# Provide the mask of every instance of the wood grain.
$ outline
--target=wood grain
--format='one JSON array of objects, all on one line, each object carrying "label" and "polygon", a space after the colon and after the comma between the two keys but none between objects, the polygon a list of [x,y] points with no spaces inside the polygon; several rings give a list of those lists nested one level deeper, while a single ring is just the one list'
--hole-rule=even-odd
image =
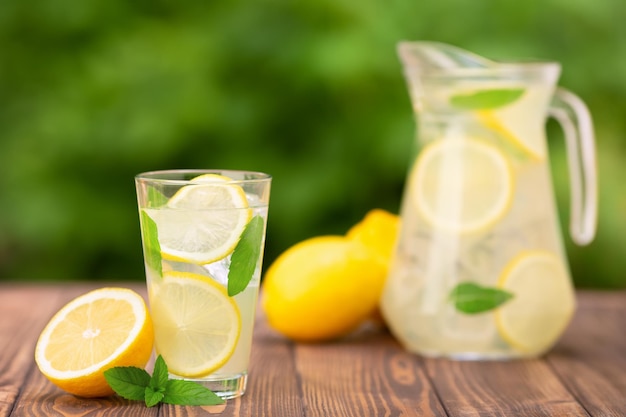
[{"label": "wood grain", "polygon": [[[287,340],[270,329],[262,313],[257,316],[247,394],[216,407],[188,407],[165,405],[148,408],[141,402],[130,402],[115,396],[99,399],[82,399],[62,392],[43,377],[34,363],[34,348],[38,335],[53,314],[70,299],[95,287],[104,286],[97,283],[36,286],[0,284],[0,417],[27,416],[136,416],[140,417],[165,416],[185,417],[206,416],[270,417],[455,416],[626,416],[626,292],[579,292],[579,307],[573,321],[556,347],[545,357],[531,360],[480,362],[463,362],[422,357],[404,351],[384,328],[369,326],[342,340],[321,344],[298,344]],[[146,297],[143,284],[111,284],[131,287]]]},{"label": "wood grain", "polygon": [[296,347],[297,370],[302,387],[307,416],[325,416],[350,417],[388,415],[417,416],[442,416],[446,415],[426,378],[421,361],[415,356],[404,351],[389,337],[381,338],[379,333],[361,334],[356,337],[332,343],[315,345],[300,345]]},{"label": "wood grain", "polygon": [[547,361],[572,394],[590,414],[596,416],[621,417],[626,415],[626,302],[623,293],[603,292],[590,292],[579,298],[579,308],[571,325],[556,348],[547,356]]},{"label": "wood grain", "polygon": [[18,397],[28,385],[26,381],[29,374],[34,370],[34,343],[43,327],[60,302],[60,292],[55,288],[46,288],[34,290],[30,287],[24,287],[4,286],[0,292],[0,304],[2,311],[0,325],[0,353],[0,413],[2,417],[10,415],[14,410]]}]

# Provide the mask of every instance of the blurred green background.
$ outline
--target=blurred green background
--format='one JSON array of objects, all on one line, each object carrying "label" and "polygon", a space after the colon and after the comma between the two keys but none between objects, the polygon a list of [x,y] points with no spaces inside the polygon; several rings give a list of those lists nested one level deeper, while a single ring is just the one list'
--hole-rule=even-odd
[{"label": "blurred green background", "polygon": [[[560,83],[585,99],[595,117],[600,177],[600,214],[597,240],[586,248],[575,248],[566,237],[574,278],[578,287],[626,287],[626,186],[626,116],[626,9],[623,0],[545,0],[539,1],[469,0],[291,0],[219,1],[43,0],[35,2],[8,0],[0,2],[0,280],[142,280],[143,266],[133,176],[141,171],[170,168],[228,168],[266,171],[274,176],[265,265],[289,246],[304,238],[325,233],[343,233],[374,206],[397,212],[415,130],[411,106],[395,48],[398,40],[436,40],[457,45],[494,59],[535,58],[560,61],[564,68]],[[554,121],[548,123],[554,175],[565,234],[569,217],[568,181],[561,133]]]}]

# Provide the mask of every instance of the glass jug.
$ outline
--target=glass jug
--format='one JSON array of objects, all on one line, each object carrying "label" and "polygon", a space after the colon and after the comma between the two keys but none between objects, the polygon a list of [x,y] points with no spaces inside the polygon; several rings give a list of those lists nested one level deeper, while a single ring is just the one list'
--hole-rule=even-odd
[{"label": "glass jug", "polygon": [[550,349],[568,325],[575,308],[575,297],[561,237],[550,173],[545,130],[546,115],[553,116],[562,126],[566,138],[571,190],[571,237],[580,246],[589,243],[595,235],[597,204],[595,149],[591,118],[585,104],[569,91],[556,87],[561,66],[554,62],[525,62],[497,63],[452,46],[433,42],[400,42],[398,52],[403,64],[417,121],[417,153],[411,165],[402,200],[400,233],[381,303],[381,310],[392,332],[407,349],[428,356],[441,356],[459,359],[500,359],[538,356]]}]

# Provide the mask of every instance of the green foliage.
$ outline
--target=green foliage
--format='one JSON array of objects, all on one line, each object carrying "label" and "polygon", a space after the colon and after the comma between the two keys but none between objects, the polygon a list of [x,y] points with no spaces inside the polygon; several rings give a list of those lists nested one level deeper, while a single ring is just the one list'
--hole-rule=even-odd
[{"label": "green foliage", "polygon": [[[602,186],[598,240],[586,249],[569,248],[575,280],[585,286],[625,286],[626,258],[622,254],[626,232],[626,197],[622,190],[625,123],[619,102],[626,96],[626,30],[621,13],[623,0],[476,1],[458,0],[424,1],[398,0],[271,0],[215,2],[199,1],[46,0],[34,3],[9,0],[0,4],[0,279],[144,279],[133,175],[145,170],[172,168],[223,168],[261,170],[274,175],[266,254],[266,265],[291,244],[312,235],[344,232],[374,206],[397,212],[414,134],[413,114],[394,45],[401,39],[428,39],[451,43],[495,59],[530,57],[555,60],[564,64],[561,84],[578,93],[589,104],[596,121]],[[563,220],[568,219],[567,186],[561,147],[555,142],[552,157],[561,165],[555,176]]]}]

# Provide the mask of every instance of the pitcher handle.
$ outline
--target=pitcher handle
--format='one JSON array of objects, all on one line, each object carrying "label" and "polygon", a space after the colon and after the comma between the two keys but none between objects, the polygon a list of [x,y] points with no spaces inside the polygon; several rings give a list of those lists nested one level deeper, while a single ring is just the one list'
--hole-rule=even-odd
[{"label": "pitcher handle", "polygon": [[573,241],[580,246],[587,245],[594,239],[597,223],[597,173],[595,144],[593,124],[590,113],[586,105],[578,96],[567,90],[559,87],[555,92],[548,114],[559,122],[564,132],[569,170],[570,181],[571,207],[570,234]]}]

